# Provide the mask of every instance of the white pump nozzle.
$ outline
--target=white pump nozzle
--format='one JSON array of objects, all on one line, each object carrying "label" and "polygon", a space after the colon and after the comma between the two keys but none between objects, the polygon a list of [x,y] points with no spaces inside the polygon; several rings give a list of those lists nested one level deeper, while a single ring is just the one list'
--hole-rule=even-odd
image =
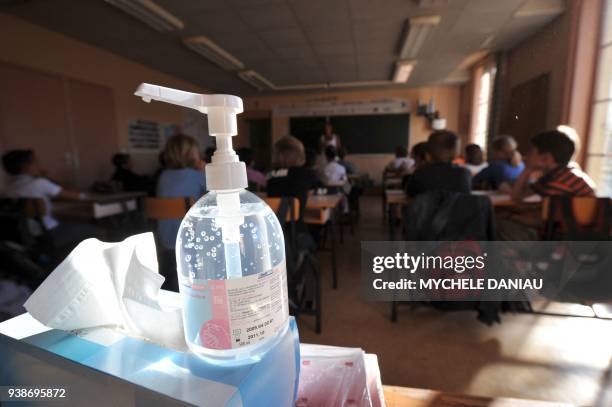
[{"label": "white pump nozzle", "polygon": [[217,148],[212,158],[212,163],[206,167],[206,178],[208,190],[223,190],[247,188],[246,166],[238,158],[232,147],[231,137],[237,134],[237,122],[236,115],[243,112],[243,106],[242,99],[236,96],[219,94],[215,95],[198,94],[150,84],[142,83],[136,91],[135,95],[141,97],[146,103],[155,100],[195,109],[208,115],[209,134],[217,138]]}]

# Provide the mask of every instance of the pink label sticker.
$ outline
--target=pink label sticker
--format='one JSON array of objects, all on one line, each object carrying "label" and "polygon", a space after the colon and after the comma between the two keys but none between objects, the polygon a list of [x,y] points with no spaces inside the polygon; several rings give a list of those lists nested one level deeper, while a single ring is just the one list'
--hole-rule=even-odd
[{"label": "pink label sticker", "polygon": [[202,325],[200,332],[200,336],[203,346],[210,349],[231,349],[231,341],[229,329],[229,321],[225,320],[213,320],[208,321]]},{"label": "pink label sticker", "polygon": [[227,303],[227,295],[225,281],[221,280],[217,281],[209,281],[210,302],[212,314],[212,319],[203,324],[200,331],[200,336],[203,346],[212,349],[231,349],[232,345],[230,336],[228,308]]}]

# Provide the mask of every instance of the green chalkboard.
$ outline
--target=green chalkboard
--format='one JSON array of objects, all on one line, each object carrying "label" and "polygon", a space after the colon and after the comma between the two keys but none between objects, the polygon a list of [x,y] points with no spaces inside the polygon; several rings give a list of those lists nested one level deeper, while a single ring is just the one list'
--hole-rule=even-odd
[{"label": "green chalkboard", "polygon": [[[400,114],[355,115],[347,116],[334,116],[329,119],[335,132],[340,138],[342,143],[351,154],[369,154],[392,153],[397,145],[407,146],[409,139],[409,126],[410,114]],[[300,139],[304,144],[306,148],[317,149],[320,137],[323,133],[326,117],[292,117],[290,121],[290,130],[292,135]]]}]

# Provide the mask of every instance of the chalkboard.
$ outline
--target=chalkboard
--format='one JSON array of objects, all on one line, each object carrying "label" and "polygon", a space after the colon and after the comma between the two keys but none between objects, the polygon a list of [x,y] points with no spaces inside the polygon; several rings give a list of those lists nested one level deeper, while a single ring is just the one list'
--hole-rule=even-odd
[{"label": "chalkboard", "polygon": [[[409,114],[379,114],[371,115],[331,116],[330,121],[336,134],[340,137],[342,144],[352,154],[375,154],[382,153],[391,154],[398,145],[408,146],[409,137]],[[301,140],[306,148],[317,149],[320,137],[323,133],[325,117],[291,117],[290,122],[290,128],[291,134]]]}]

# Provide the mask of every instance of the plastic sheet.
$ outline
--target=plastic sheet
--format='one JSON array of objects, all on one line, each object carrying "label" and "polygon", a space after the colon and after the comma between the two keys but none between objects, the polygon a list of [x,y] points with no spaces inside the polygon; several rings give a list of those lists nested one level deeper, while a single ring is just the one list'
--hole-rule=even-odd
[{"label": "plastic sheet", "polygon": [[[328,346],[301,344],[301,356],[300,379],[296,407],[329,406],[357,406],[362,407],[381,406],[378,394],[374,403],[371,396],[366,369],[366,364],[363,350],[358,348],[341,348]],[[376,384],[380,375],[375,372],[372,376],[371,381]]]}]

